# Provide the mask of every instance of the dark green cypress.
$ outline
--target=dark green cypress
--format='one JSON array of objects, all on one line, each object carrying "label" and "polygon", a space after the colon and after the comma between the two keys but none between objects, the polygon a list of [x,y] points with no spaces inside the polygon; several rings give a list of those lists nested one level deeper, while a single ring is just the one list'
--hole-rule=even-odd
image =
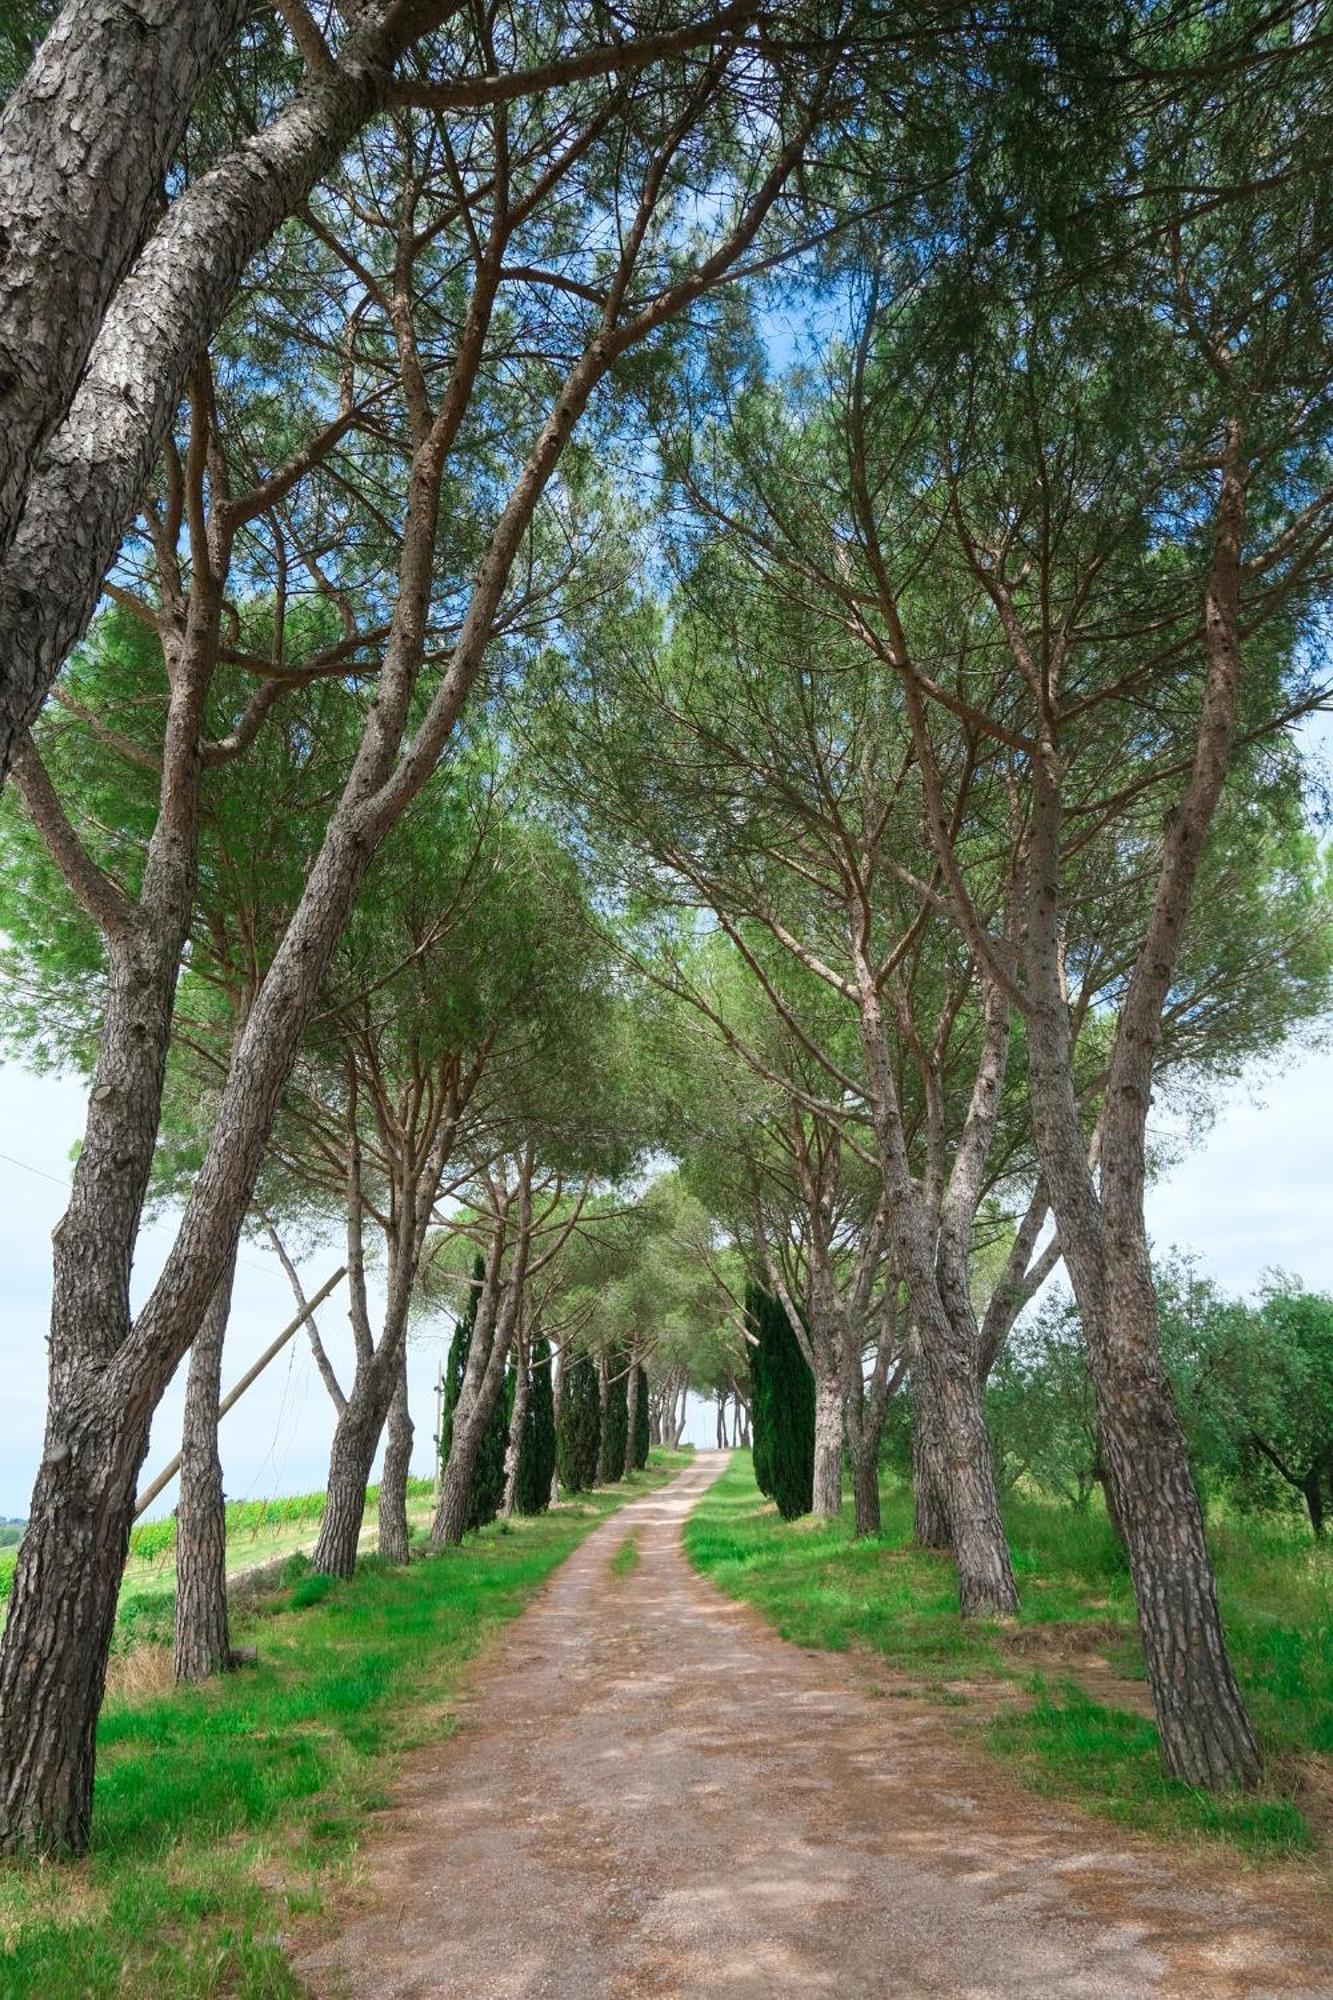
[{"label": "dark green cypress", "polygon": [[557,1429],[557,1459],[560,1482],[567,1492],[576,1493],[590,1489],[596,1481],[601,1441],[601,1420],[597,1370],[589,1355],[581,1355],[567,1367],[562,1380]]},{"label": "dark green cypress", "polygon": [[628,1444],[628,1358],[623,1352],[614,1352],[608,1357],[606,1403],[603,1419],[602,1447],[598,1473],[598,1484],[616,1483],[624,1476]]},{"label": "dark green cypress", "polygon": [[814,1461],[814,1381],[782,1304],[756,1284],[747,1289],[746,1313],[758,1342],[750,1351],[755,1479],[764,1493],[774,1499],[783,1518],[792,1519],[811,1511]]},{"label": "dark green cypress", "polygon": [[529,1397],[520,1448],[516,1490],[516,1507],[520,1514],[535,1515],[545,1511],[549,1505],[556,1454],[556,1431],[549,1340],[539,1335],[532,1345]]},{"label": "dark green cypress", "polygon": [[[496,1518],[503,1497],[504,1463],[512,1389],[507,1377],[480,1443],[474,1471],[468,1525],[475,1530]],[[477,1255],[467,1304],[457,1323],[448,1356],[443,1403],[440,1448],[441,1464],[447,1464],[453,1434],[453,1420],[466,1368],[485,1271],[485,1258]]]},{"label": "dark green cypress", "polygon": [[637,1391],[635,1433],[632,1441],[631,1462],[634,1469],[641,1470],[646,1467],[650,1446],[650,1420],[646,1371],[640,1364],[637,1368]]}]

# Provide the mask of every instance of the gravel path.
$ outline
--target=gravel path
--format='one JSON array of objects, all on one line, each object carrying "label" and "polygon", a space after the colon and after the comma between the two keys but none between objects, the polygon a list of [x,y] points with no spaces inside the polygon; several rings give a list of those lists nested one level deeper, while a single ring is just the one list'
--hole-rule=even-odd
[{"label": "gravel path", "polygon": [[[727,1460],[709,1452],[664,1489],[627,1506],[587,1539],[476,1672],[458,1735],[410,1756],[332,1936],[295,1965],[319,2000],[658,2000],[660,1996],[821,1996],[969,2000],[1139,2000],[1333,1996],[1333,1949],[1298,1889],[1263,1891],[1194,1865],[1178,1873],[1152,1848],[1112,1845],[1115,1836],[1017,1791],[1002,1771],[957,1742],[935,1708],[879,1690],[867,1665],[790,1646],[694,1574],[678,1546],[681,1521]],[[631,1533],[639,1538],[639,1563],[618,1577],[609,1560]]]}]

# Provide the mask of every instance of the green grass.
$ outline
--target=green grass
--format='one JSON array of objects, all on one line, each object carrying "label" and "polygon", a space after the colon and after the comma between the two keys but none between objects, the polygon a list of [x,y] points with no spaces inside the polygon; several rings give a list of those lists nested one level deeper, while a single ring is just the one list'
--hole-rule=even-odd
[{"label": "green grass", "polygon": [[1121,1552],[1105,1517],[1016,1496],[1004,1510],[1022,1606],[1016,1627],[960,1620],[952,1565],[946,1557],[911,1548],[911,1496],[895,1481],[883,1485],[883,1534],[873,1541],[853,1542],[849,1509],[838,1522],[782,1521],[758,1493],[747,1455],[738,1454],[724,1477],[705,1494],[686,1524],[685,1544],[692,1561],[729,1594],[756,1606],[784,1637],[809,1648],[866,1648],[912,1679],[923,1694],[967,1710],[969,1681],[1021,1681],[1032,1697],[977,1725],[992,1749],[1011,1761],[1033,1788],[1078,1802],[1123,1824],[1163,1835],[1220,1838],[1259,1858],[1310,1852],[1318,1842],[1291,1793],[1299,1765],[1333,1752],[1333,1551],[1315,1549],[1296,1525],[1224,1521],[1212,1535],[1222,1605],[1232,1657],[1270,1760],[1271,1782],[1257,1795],[1213,1795],[1173,1782],[1162,1773],[1154,1726],[1133,1710],[1095,1701],[1059,1663],[1062,1653],[1093,1653],[1126,1679],[1143,1679],[1132,1593]]},{"label": "green grass", "polygon": [[[325,1500],[322,1491],[263,1500],[238,1501],[227,1504],[227,1570],[231,1575],[313,1543]],[[132,1530],[123,1586],[123,1599],[171,1593],[174,1589],[176,1523],[175,1516],[140,1522]],[[409,1515],[422,1520],[429,1512],[434,1488],[428,1479],[409,1480]],[[8,1600],[17,1550],[9,1548],[0,1551],[0,1607]],[[367,1519],[372,1520],[378,1489],[369,1489]]]},{"label": "green grass", "polygon": [[609,1567],[612,1575],[618,1580],[622,1580],[630,1575],[638,1565],[640,1558],[637,1532],[631,1532],[620,1544],[611,1559]]},{"label": "green grass", "polygon": [[[448,1702],[468,1662],[501,1622],[517,1614],[544,1580],[598,1522],[638,1492],[665,1481],[690,1455],[654,1452],[647,1474],[534,1519],[494,1525],[455,1549],[392,1570],[369,1558],[346,1584],[307,1574],[293,1557],[289,1582],[238,1617],[236,1638],[259,1647],[260,1664],[202,1689],[108,1700],[100,1726],[93,1854],[79,1865],[0,1868],[0,2000],[93,2000],[153,1991],[180,2000],[223,1994],[242,2000],[293,2000],[299,1992],[277,1938],[298,1914],[319,1908],[333,1873],[352,1855],[368,1815],[384,1805],[394,1755],[453,1728]],[[135,1636],[161,1637],[161,1599]]]}]

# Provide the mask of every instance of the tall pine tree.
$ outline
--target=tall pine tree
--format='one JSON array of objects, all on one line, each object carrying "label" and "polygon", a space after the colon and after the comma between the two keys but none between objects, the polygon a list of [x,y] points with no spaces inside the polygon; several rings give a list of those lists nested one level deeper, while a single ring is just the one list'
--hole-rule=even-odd
[{"label": "tall pine tree", "polygon": [[519,1456],[515,1502],[519,1514],[537,1515],[549,1507],[552,1478],[556,1461],[556,1431],[550,1345],[545,1336],[537,1336],[532,1345],[530,1387]]},{"label": "tall pine tree", "polygon": [[813,1491],[815,1410],[814,1379],[781,1303],[758,1285],[747,1288],[746,1313],[757,1341],[750,1354],[755,1478],[764,1493],[774,1499],[783,1518],[792,1519],[811,1511]]},{"label": "tall pine tree", "polygon": [[601,1416],[596,1365],[588,1355],[580,1355],[563,1374],[557,1430],[557,1461],[561,1486],[570,1494],[589,1490],[596,1482],[601,1442]]}]

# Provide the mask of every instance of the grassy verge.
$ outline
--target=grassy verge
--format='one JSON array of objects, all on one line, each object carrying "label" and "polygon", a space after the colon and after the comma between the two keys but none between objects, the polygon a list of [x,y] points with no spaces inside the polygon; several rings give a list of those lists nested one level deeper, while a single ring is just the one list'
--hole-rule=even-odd
[{"label": "grassy verge", "polygon": [[0,1869],[0,1997],[8,2000],[86,2000],[156,1991],[178,2000],[225,1994],[241,2000],[294,2000],[300,1989],[288,1970],[278,1935],[300,1913],[318,1908],[333,1872],[351,1856],[367,1816],[383,1803],[394,1754],[452,1729],[448,1703],[467,1663],[498,1624],[518,1613],[545,1579],[600,1520],[686,1463],[690,1454],[656,1452],[632,1483],[585,1496],[544,1516],[489,1528],[462,1546],[394,1571],[368,1559],[347,1584],[303,1572],[299,1557],[284,1588],[248,1606],[238,1621],[237,1640],[259,1645],[260,1664],[204,1689],[108,1700],[100,1729],[94,1853],[80,1865]]},{"label": "grassy verge", "polygon": [[[819,1649],[867,1648],[943,1703],[990,1716],[974,1725],[1033,1787],[1160,1835],[1218,1837],[1259,1858],[1312,1852],[1321,1842],[1302,1804],[1333,1789],[1333,1552],[1314,1549],[1299,1531],[1229,1522],[1213,1535],[1219,1586],[1232,1656],[1270,1758],[1270,1785],[1260,1794],[1215,1796],[1175,1783],[1161,1774],[1154,1726],[1132,1706],[1133,1690],[1117,1705],[1114,1680],[1142,1680],[1132,1594],[1121,1554],[1105,1517],[1018,1498],[1005,1513],[1023,1603],[1017,1627],[960,1622],[952,1567],[948,1559],[910,1547],[911,1499],[893,1482],[883,1488],[884,1531],[876,1541],[853,1542],[848,1509],[839,1523],[783,1522],[754,1486],[749,1457],[738,1454],[725,1476],[705,1494],[685,1525],[690,1559],[728,1594],[754,1604],[787,1639]],[[982,1698],[986,1682],[1024,1685],[1032,1700],[997,1705]],[[1075,1662],[1097,1660],[1095,1697],[1079,1678]]]}]

